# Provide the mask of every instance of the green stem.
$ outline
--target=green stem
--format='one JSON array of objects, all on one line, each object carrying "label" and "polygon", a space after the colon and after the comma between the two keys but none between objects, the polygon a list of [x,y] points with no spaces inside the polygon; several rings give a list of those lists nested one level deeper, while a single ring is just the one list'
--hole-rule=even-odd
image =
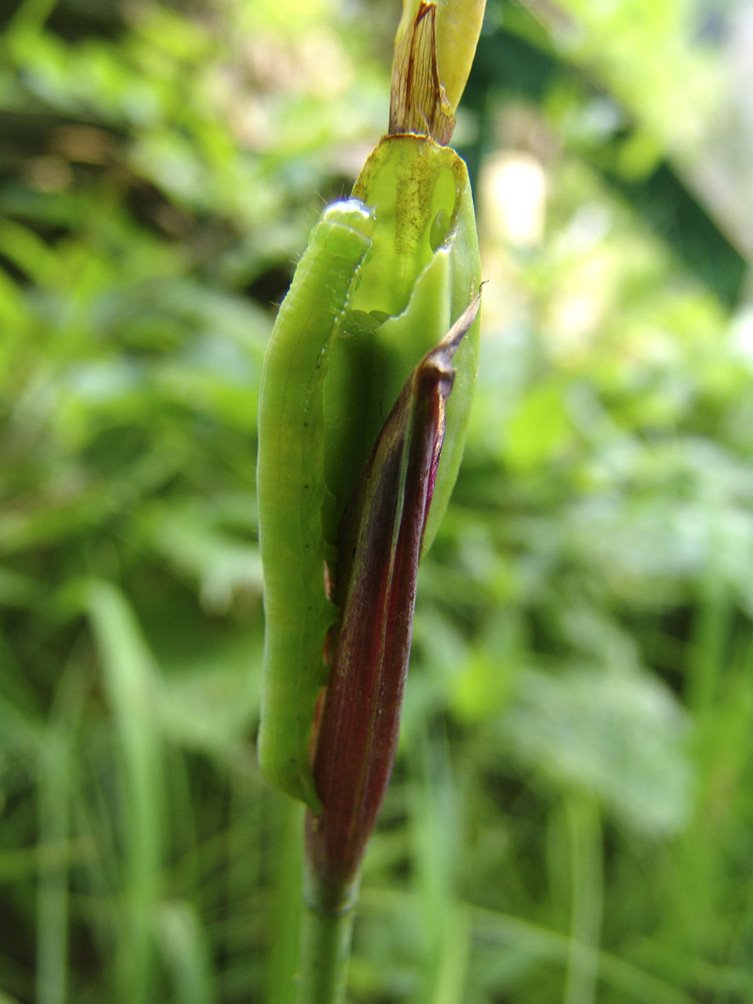
[{"label": "green stem", "polygon": [[271,949],[268,959],[267,982],[267,1000],[272,1004],[295,1004],[297,993],[294,975],[297,970],[300,951],[301,892],[302,886],[302,858],[301,841],[303,830],[303,806],[288,796],[273,793],[269,797],[270,807],[276,818],[275,835],[277,858],[274,905],[271,915]]},{"label": "green stem", "polygon": [[305,880],[305,903],[303,919],[301,955],[301,976],[298,1004],[340,1004],[344,1002],[358,884],[358,879],[346,888],[336,890],[317,881],[310,873]]},{"label": "green stem", "polygon": [[302,956],[302,967],[299,1004],[340,1004],[344,1001],[354,913],[352,906],[345,914],[335,915],[320,912],[313,907],[307,906],[304,914]]},{"label": "green stem", "polygon": [[574,795],[567,800],[566,808],[570,842],[572,881],[572,906],[571,935],[564,1004],[592,1004],[596,999],[598,976],[598,954],[600,945],[603,899],[602,849],[601,820],[598,806],[590,797]]}]

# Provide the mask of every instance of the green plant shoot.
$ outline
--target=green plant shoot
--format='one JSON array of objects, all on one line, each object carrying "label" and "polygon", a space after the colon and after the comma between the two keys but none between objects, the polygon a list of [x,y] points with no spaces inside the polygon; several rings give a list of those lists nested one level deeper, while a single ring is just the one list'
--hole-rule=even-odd
[{"label": "green plant shoot", "polygon": [[[452,40],[442,50],[442,15],[451,20],[460,0],[437,3],[406,0],[396,43],[389,133],[371,154],[355,184],[352,199],[328,206],[313,231],[275,325],[267,352],[260,396],[258,482],[260,543],[264,568],[266,626],[259,759],[269,781],[316,810],[320,807],[311,770],[311,736],[317,698],[327,679],[326,651],[328,630],[339,620],[335,604],[338,526],[377,436],[414,367],[440,340],[477,294],[481,277],[474,209],[466,166],[447,143],[454,124],[453,115],[474,51],[484,3],[462,4],[474,12],[465,49],[445,24],[444,37]],[[461,460],[477,368],[479,323],[477,318],[457,351],[455,386],[447,405],[446,432],[424,544],[428,549],[447,504]],[[442,60],[453,83],[452,102],[441,83],[438,66]],[[418,65],[427,71],[413,77]]]}]

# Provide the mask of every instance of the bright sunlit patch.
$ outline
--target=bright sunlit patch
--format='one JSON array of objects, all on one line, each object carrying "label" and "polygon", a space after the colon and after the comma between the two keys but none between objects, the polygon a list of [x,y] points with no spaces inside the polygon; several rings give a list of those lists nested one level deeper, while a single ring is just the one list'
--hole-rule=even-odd
[{"label": "bright sunlit patch", "polygon": [[486,240],[496,245],[510,244],[522,248],[533,248],[541,243],[544,233],[546,214],[547,180],[545,170],[539,159],[526,151],[504,151],[491,156],[485,163],[481,173],[480,187],[485,211],[482,217]]},{"label": "bright sunlit patch", "polygon": [[740,312],[733,322],[731,330],[731,344],[736,353],[750,362],[753,362],[753,308],[747,307]]}]

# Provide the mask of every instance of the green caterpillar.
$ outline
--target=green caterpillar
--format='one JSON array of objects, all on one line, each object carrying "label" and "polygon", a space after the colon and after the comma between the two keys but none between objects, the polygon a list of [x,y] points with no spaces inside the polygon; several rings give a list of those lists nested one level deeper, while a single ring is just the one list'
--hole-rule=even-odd
[{"label": "green caterpillar", "polygon": [[260,395],[257,477],[260,541],[265,581],[265,636],[262,721],[258,745],[261,766],[271,783],[308,802],[316,804],[307,746],[316,693],[326,680],[323,652],[324,637],[336,614],[324,588],[324,563],[328,556],[322,520],[327,490],[324,478],[323,387],[332,335],[347,306],[356,273],[371,245],[374,219],[362,205],[354,200],[330,205],[312,232],[308,246],[298,265],[290,291],[283,302],[265,358]]},{"label": "green caterpillar", "polygon": [[[474,210],[466,167],[454,151],[423,135],[386,136],[370,156],[355,185],[352,199],[329,206],[315,227],[275,324],[266,357],[260,395],[258,477],[260,547],[264,566],[266,631],[259,754],[261,767],[270,782],[318,810],[319,805],[310,767],[310,744],[317,697],[328,676],[324,655],[327,632],[338,616],[327,584],[336,565],[337,528],[370,450],[407,377],[426,352],[433,348],[472,300],[481,282]],[[477,367],[478,321],[457,350],[455,386],[447,407],[447,429],[423,546],[428,549],[447,503],[459,468]]]}]

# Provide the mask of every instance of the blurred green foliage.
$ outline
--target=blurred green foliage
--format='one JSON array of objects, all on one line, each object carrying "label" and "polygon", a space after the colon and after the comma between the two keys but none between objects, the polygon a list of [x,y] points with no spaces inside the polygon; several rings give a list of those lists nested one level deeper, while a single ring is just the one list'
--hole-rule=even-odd
[{"label": "blurred green foliage", "polygon": [[[457,136],[475,170],[487,275],[485,344],[471,439],[453,505],[423,570],[402,745],[383,820],[367,859],[351,977],[353,1002],[745,1003],[753,997],[751,726],[753,722],[753,494],[750,317],[737,306],[746,260],[719,223],[709,190],[684,181],[719,154],[703,124],[722,106],[724,51],[701,39],[700,5],[674,0],[604,4],[489,1],[488,23]],[[4,459],[0,487],[0,1001],[21,1004],[284,1002],[295,933],[298,821],[294,808],[263,785],[254,758],[263,621],[253,478],[259,366],[275,310],[320,205],[347,188],[386,120],[387,66],[398,5],[318,0],[172,3],[29,0],[4,9],[0,78],[0,415]],[[541,227],[520,240],[504,224],[510,164],[544,185]]]}]

